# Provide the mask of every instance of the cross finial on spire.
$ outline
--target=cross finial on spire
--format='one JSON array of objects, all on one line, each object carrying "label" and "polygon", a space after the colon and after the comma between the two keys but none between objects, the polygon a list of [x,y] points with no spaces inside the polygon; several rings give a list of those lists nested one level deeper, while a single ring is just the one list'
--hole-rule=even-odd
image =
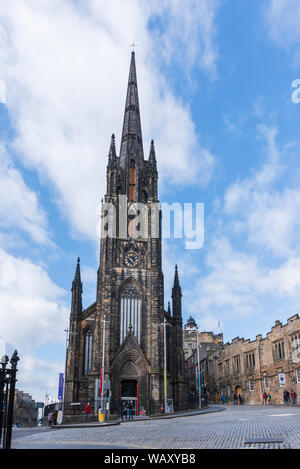
[{"label": "cross finial on spire", "polygon": [[133,42],[134,43],[132,43],[128,45],[132,48],[132,52],[134,52],[134,48],[138,45],[137,44]]}]

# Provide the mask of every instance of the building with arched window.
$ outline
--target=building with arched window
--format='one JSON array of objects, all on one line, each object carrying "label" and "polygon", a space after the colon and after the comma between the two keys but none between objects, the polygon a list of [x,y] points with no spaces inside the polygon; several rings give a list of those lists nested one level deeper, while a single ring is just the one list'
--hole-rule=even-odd
[{"label": "building with arched window", "polygon": [[[70,317],[70,334],[66,360],[65,411],[72,408],[66,404],[87,402],[94,403],[96,411],[100,394],[104,394],[104,386],[111,399],[111,412],[119,413],[123,402],[130,398],[134,403],[136,414],[141,407],[158,413],[165,398],[172,399],[175,410],[185,409],[186,394],[185,390],[181,300],[182,296],[178,271],[176,266],[172,294],[172,309],[164,310],[164,279],[162,270],[161,215],[158,197],[158,172],[154,144],[152,139],[148,160],[144,157],[134,51],[132,51],[119,156],[117,155],[114,134],[111,139],[107,168],[107,187],[102,213],[102,235],[100,245],[100,260],[98,272],[96,301],[86,309],[82,309],[82,290],[79,259],[72,287],[72,305]],[[110,213],[115,213],[116,227],[109,233]],[[101,379],[103,345],[104,349],[104,383]],[[164,345],[166,349],[166,383],[164,379]]]}]

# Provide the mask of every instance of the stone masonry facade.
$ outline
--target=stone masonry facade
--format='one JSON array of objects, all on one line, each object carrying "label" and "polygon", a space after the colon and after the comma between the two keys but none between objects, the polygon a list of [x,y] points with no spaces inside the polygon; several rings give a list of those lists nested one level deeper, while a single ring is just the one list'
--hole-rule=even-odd
[{"label": "stone masonry facade", "polygon": [[[212,343],[208,346],[207,342],[199,340],[200,352],[200,372],[202,392],[206,390],[210,403],[219,403],[223,394],[228,402],[233,402],[233,394],[241,395],[244,404],[256,405],[263,403],[263,392],[270,393],[273,404],[280,405],[284,403],[284,391],[296,393],[296,404],[300,404],[300,320],[299,315],[295,314],[287,320],[286,324],[276,321],[270,332],[264,338],[259,333],[253,341],[237,337],[229,343],[224,344],[220,342],[217,346]],[[198,374],[197,353],[196,347],[186,363],[189,378],[189,389],[197,392],[197,378]],[[195,386],[192,381],[194,376]],[[191,370],[194,365],[195,371]]]},{"label": "stone masonry facade", "polygon": [[[117,414],[128,397],[134,403],[136,414],[143,408],[152,413],[160,412],[167,387],[167,398],[172,399],[175,411],[185,409],[184,361],[182,328],[181,293],[178,271],[176,265],[172,295],[172,309],[164,310],[164,279],[162,270],[161,211],[152,212],[153,203],[158,208],[158,175],[154,141],[151,142],[149,158],[144,158],[136,75],[135,55],[132,51],[119,156],[118,157],[113,134],[108,155],[106,195],[102,205],[102,225],[96,301],[86,309],[82,309],[82,287],[79,258],[72,286],[72,301],[69,332],[69,343],[66,359],[65,413],[76,413],[76,406],[89,401],[92,409],[96,412],[104,396],[108,399],[110,412]],[[157,215],[157,235],[152,237],[153,213]],[[112,211],[116,216],[115,232],[111,232]],[[166,377],[165,381],[164,334],[166,337]],[[141,223],[146,220],[146,231],[141,229]],[[104,361],[104,380],[102,378]]]}]

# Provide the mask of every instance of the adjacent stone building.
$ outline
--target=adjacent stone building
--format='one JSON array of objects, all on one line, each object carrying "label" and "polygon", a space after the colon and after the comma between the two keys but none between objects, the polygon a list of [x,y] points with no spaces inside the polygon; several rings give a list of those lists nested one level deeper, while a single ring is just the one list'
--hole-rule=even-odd
[{"label": "adjacent stone building", "polygon": [[27,393],[25,393],[16,389],[14,399],[13,422],[14,424],[23,427],[32,427],[37,425],[38,419],[38,410],[36,406],[35,402],[32,398],[32,396]]},{"label": "adjacent stone building", "polygon": [[[133,402],[136,414],[142,407],[153,413],[159,412],[167,390],[167,398],[173,399],[174,410],[184,409],[186,404],[186,392],[184,380],[184,366],[181,300],[182,294],[176,265],[172,295],[172,310],[164,311],[164,279],[162,270],[161,213],[158,197],[158,174],[156,156],[153,140],[150,146],[149,158],[145,160],[143,146],[134,51],[132,51],[119,156],[117,155],[114,134],[112,137],[108,156],[107,173],[107,185],[105,199],[102,203],[102,230],[96,301],[84,310],[82,306],[82,287],[79,258],[72,287],[72,302],[70,318],[69,343],[66,358],[65,413],[74,413],[77,405],[90,401],[92,409],[96,411],[104,394],[109,399],[111,413],[119,413],[121,404],[129,400]],[[165,375],[165,344],[166,348],[166,380]],[[104,364],[104,381],[101,376]]]},{"label": "adjacent stone building", "polygon": [[183,332],[183,337],[184,357],[186,361],[189,358],[197,348],[197,344],[214,344],[219,345],[219,344],[223,345],[223,333],[215,334],[210,331],[199,331],[196,323],[194,319],[190,316],[186,322]]},{"label": "adjacent stone building", "polygon": [[300,405],[300,320],[299,315],[295,314],[287,320],[287,323],[283,325],[280,321],[276,321],[270,332],[263,339],[262,335],[257,335],[255,340],[251,341],[238,337],[208,353],[201,363],[204,371],[200,381],[206,386],[209,396],[210,402],[219,402],[222,393],[229,402],[233,402],[233,394],[241,395],[245,404],[259,404],[263,402],[262,396],[264,392],[270,393],[274,404],[283,404],[283,391],[296,392],[296,402]]}]

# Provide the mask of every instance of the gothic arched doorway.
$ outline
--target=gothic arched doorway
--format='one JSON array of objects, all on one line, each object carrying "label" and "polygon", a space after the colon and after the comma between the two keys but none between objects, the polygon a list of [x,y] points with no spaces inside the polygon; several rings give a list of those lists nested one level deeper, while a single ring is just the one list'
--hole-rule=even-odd
[{"label": "gothic arched doorway", "polygon": [[[145,364],[144,358],[136,349],[131,349],[122,351],[114,362],[112,372],[112,408],[114,413],[119,413],[121,410],[121,406],[128,401],[132,402],[134,409],[138,413],[139,408],[143,407],[148,409],[149,405],[149,386],[148,375]],[[136,342],[136,339],[132,334],[130,338]]]}]

